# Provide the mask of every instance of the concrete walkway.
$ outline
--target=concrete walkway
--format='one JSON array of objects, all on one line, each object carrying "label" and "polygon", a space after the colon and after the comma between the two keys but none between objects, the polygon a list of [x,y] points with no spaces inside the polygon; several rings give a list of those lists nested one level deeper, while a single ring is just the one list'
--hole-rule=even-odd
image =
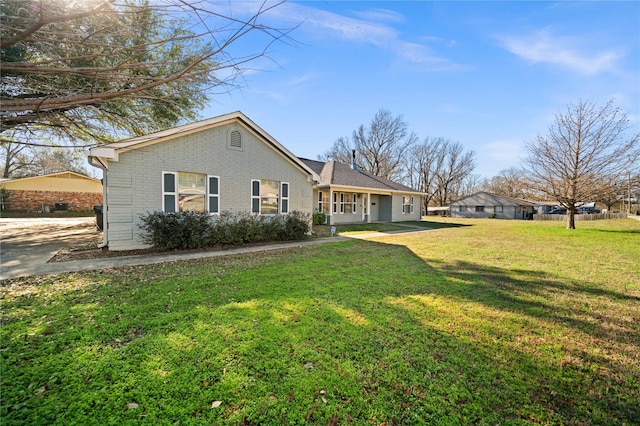
[{"label": "concrete walkway", "polygon": [[[69,241],[76,241],[80,238],[87,238],[87,232],[93,232],[95,237],[93,222],[86,220],[64,222],[60,232],[65,233],[67,244],[46,242],[37,244],[28,244],[24,248],[24,240],[29,238],[21,228],[19,237],[12,237],[21,240],[23,247],[11,247],[11,238],[5,240],[4,235],[7,234],[6,222],[0,220],[0,228],[3,232],[2,251],[0,258],[0,280],[29,277],[33,276],[115,268],[131,265],[143,265],[226,256],[316,245],[320,244],[345,241],[352,239],[367,239],[381,237],[394,234],[412,232],[425,232],[431,229],[405,225],[406,230],[360,234],[313,239],[301,241],[248,246],[219,250],[194,251],[175,253],[159,253],[143,255],[109,257],[48,263],[51,258],[63,247],[69,247]],[[33,234],[37,235],[41,231],[34,229]],[[48,240],[41,235],[40,239]]]}]

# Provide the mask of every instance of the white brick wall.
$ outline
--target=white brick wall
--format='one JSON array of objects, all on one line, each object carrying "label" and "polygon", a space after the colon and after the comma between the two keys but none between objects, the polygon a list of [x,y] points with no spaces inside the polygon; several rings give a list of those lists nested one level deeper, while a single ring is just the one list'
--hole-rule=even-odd
[{"label": "white brick wall", "polygon": [[[290,211],[298,210],[309,213],[313,212],[312,184],[307,181],[307,174],[293,164],[247,128],[238,124],[227,124],[167,141],[120,153],[118,162],[110,162],[107,180],[109,209],[107,219],[110,250],[125,250],[145,247],[139,236],[139,217],[144,213],[162,210],[162,172],[197,172],[220,177],[220,211],[251,211],[251,179],[267,179],[290,182]],[[227,149],[227,134],[231,127],[240,130],[243,136],[243,151]],[[131,221],[124,220],[131,217]]]}]

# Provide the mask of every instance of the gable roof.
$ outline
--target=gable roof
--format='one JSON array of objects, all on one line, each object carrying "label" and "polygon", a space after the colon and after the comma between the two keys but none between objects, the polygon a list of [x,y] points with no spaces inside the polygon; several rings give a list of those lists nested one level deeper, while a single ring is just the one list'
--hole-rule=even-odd
[{"label": "gable roof", "polygon": [[483,191],[478,192],[462,198],[451,203],[451,205],[460,205],[458,204],[467,205],[465,202],[466,201],[473,198],[482,198],[481,202],[492,201],[496,205],[514,205],[521,206],[534,207],[539,204],[526,200],[500,195],[495,194]]},{"label": "gable roof", "polygon": [[92,165],[106,168],[109,161],[118,161],[119,154],[135,149],[169,140],[234,122],[241,124],[257,136],[278,153],[311,176],[313,180],[317,181],[318,177],[313,170],[265,131],[240,111],[230,113],[200,121],[183,125],[146,135],[136,137],[117,142],[90,148],[88,152],[89,159]]},{"label": "gable roof", "polygon": [[100,182],[100,180],[76,172],[70,171],[64,171],[60,172],[42,175],[14,179],[10,178],[6,179],[1,179],[0,183],[11,183],[44,178],[56,178],[79,179],[85,179],[91,181]]},{"label": "gable roof", "polygon": [[334,161],[324,162],[302,158],[301,160],[316,172],[320,177],[319,186],[334,186],[349,187],[361,189],[370,189],[386,191],[414,193],[421,194],[421,192],[406,186],[372,174],[362,170],[353,170],[352,166]]}]

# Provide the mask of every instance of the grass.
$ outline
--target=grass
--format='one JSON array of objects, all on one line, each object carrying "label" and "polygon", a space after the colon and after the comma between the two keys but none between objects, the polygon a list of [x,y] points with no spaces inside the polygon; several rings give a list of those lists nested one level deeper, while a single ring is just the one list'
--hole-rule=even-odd
[{"label": "grass", "polygon": [[21,424],[395,424],[640,424],[640,222],[631,219],[585,223],[573,232],[554,222],[442,219],[429,224],[429,232],[386,235],[371,241],[348,241],[267,253],[8,281],[1,287],[1,415],[2,425]]}]

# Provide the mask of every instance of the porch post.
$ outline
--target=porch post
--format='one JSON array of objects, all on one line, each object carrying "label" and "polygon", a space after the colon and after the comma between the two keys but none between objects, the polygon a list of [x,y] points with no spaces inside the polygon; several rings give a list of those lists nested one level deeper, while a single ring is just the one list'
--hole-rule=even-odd
[{"label": "porch post", "polygon": [[327,219],[327,224],[332,226],[333,222],[333,192],[332,188],[329,188],[328,210]]}]

